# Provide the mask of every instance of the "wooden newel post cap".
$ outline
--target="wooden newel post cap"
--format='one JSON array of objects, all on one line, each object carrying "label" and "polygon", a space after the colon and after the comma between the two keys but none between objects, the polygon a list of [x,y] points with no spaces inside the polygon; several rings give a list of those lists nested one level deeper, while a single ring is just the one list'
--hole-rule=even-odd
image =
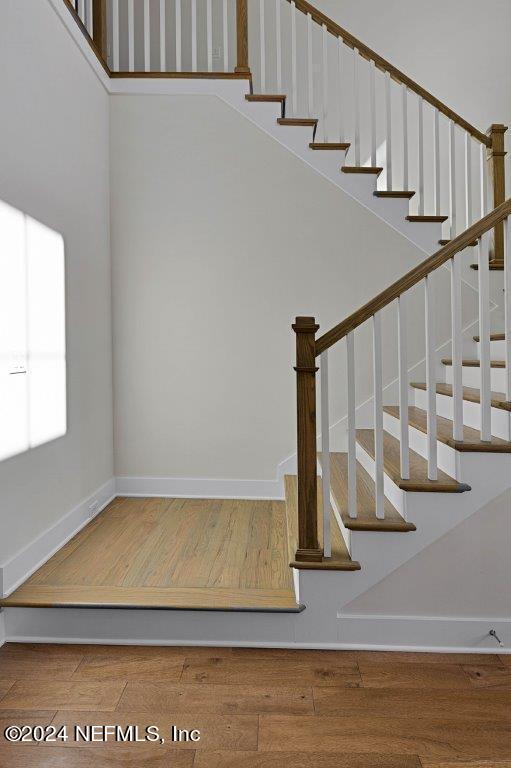
[{"label": "wooden newel post cap", "polygon": [[319,329],[320,325],[316,324],[316,321],[314,317],[296,317],[295,322],[292,326],[292,329],[297,333],[311,333],[315,334]]}]

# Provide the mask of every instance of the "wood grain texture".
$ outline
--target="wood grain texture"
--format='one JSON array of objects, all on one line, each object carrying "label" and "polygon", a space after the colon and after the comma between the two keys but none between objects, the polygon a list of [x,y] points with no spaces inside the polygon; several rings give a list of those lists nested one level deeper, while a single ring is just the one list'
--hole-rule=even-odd
[{"label": "wood grain texture", "polygon": [[236,28],[237,50],[237,59],[236,72],[243,74],[250,73],[249,56],[249,42],[248,19],[248,0],[236,0]]},{"label": "wood grain texture", "polygon": [[4,606],[100,606],[209,609],[298,611],[288,562],[285,503],[275,501],[209,500],[118,498],[11,595],[0,602]]},{"label": "wood grain texture", "polygon": [[215,684],[181,684],[144,682],[128,682],[118,706],[118,711],[138,711],[179,712],[211,714],[256,714],[274,712],[294,714],[306,714],[314,711],[311,687],[300,686],[300,679],[295,679],[296,687],[279,687],[256,685],[247,686],[237,684],[233,685]]},{"label": "wood grain texture", "polygon": [[326,151],[333,150],[346,151],[352,146],[348,143],[321,142],[320,142],[309,142],[309,148],[313,150]]},{"label": "wood grain texture", "polygon": [[511,695],[511,666],[495,667],[472,665],[462,667],[469,677],[472,685],[477,688],[486,688],[508,689]]},{"label": "wood grain texture", "polygon": [[[495,392],[491,392],[491,406],[499,409],[511,411],[511,403],[506,401],[504,393]],[[480,403],[480,389],[465,386],[463,389],[463,399],[469,401],[469,402]],[[436,393],[452,397],[452,385],[448,384],[440,383],[436,385]],[[420,382],[412,382],[409,386],[426,391],[427,388],[426,383]]]},{"label": "wood grain texture", "polygon": [[383,172],[383,168],[379,167],[359,166],[341,166],[341,172],[349,174],[366,174],[379,176]]},{"label": "wood grain texture", "polygon": [[470,679],[459,664],[432,664],[428,665],[408,663],[390,662],[379,662],[360,660],[358,664],[364,688],[429,688],[438,688],[451,690],[464,689],[469,689],[471,685]]},{"label": "wood grain texture", "polygon": [[415,768],[421,768],[420,762],[417,757],[402,755],[354,754],[345,752],[331,753],[319,752],[307,753],[306,752],[266,752],[229,754],[225,752],[211,753],[198,753],[193,768],[249,768]]},{"label": "wood grain texture", "polygon": [[[331,477],[331,491],[340,511],[342,520],[346,528],[350,530],[367,531],[411,532],[417,529],[414,524],[405,521],[385,496],[384,500],[385,519],[381,520],[376,517],[375,489],[373,480],[360,463],[357,461],[357,519],[349,518],[348,509],[348,455],[344,453],[330,453]],[[321,464],[321,452],[318,457]]]},{"label": "wood grain texture", "polygon": [[[480,367],[480,361],[476,359],[462,359],[462,366],[467,367]],[[505,368],[505,361],[501,360],[491,360],[490,363],[491,368]],[[446,366],[452,366],[452,358],[442,358],[441,363]]]},{"label": "wood grain texture", "polygon": [[[453,439],[453,421],[437,415],[437,440],[459,451],[482,452],[492,452],[507,453],[511,452],[511,442],[493,436],[490,442],[484,442],[480,440],[480,431],[466,426],[463,427],[463,441],[457,441]],[[410,406],[408,410],[408,418],[410,426],[414,427],[422,433],[427,434],[427,412],[419,408]],[[383,411],[399,420],[400,408],[395,406],[384,406]]]},{"label": "wood grain texture", "polygon": [[[401,489],[411,492],[443,492],[458,493],[470,490],[469,486],[458,482],[442,471],[438,469],[438,479],[434,481],[428,479],[427,462],[423,457],[411,450],[409,451],[410,467],[410,480],[402,480],[400,472],[400,450],[399,441],[388,433],[384,431],[383,435],[384,451],[384,471]],[[357,441],[374,460],[374,430],[362,429],[356,432]]]},{"label": "wood grain texture", "polygon": [[454,239],[435,253],[395,282],[362,307],[328,331],[316,340],[316,356],[322,353],[349,333],[422,280],[429,274],[445,263],[457,253],[461,251],[482,235],[494,228],[496,224],[504,220],[511,212],[511,199],[508,200]]},{"label": "wood grain texture", "polygon": [[[490,271],[504,271],[504,261],[496,260],[491,260],[489,263],[489,267]],[[477,263],[474,263],[470,265],[472,269],[478,271],[479,267]]]},{"label": "wood grain texture", "polygon": [[450,217],[441,215],[408,215],[406,218],[407,221],[414,223],[443,223]]},{"label": "wood grain texture", "polygon": [[85,710],[108,711],[114,710],[127,683],[117,680],[106,682],[54,681],[43,679],[17,681],[0,701],[0,711],[6,709],[51,710],[49,709],[87,711]]},{"label": "wood grain texture", "polygon": [[52,745],[52,747],[31,745],[0,745],[0,768],[142,768],[188,768],[192,768],[194,761],[194,753],[190,751],[181,751],[171,750],[165,745],[156,747],[152,744],[133,743],[120,749],[118,744],[102,744],[101,755],[102,762],[98,764],[98,752],[82,746],[69,751],[66,747]]}]

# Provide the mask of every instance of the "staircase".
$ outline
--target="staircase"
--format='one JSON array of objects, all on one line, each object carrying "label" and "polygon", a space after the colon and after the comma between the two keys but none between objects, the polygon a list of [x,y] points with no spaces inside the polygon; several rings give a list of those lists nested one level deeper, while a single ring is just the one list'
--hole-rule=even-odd
[{"label": "staircase", "polygon": [[[304,612],[260,617],[241,615],[194,617],[178,611],[175,619],[146,612],[89,613],[91,623],[77,610],[64,619],[51,608],[28,619],[22,608],[10,607],[19,637],[54,636],[53,620],[59,623],[59,632],[100,641],[112,636],[108,621],[115,622],[116,639],[149,639],[215,643],[310,645],[330,647],[371,646],[366,634],[349,634],[349,606],[355,599],[511,487],[511,274],[508,218],[511,213],[511,200],[505,200],[504,159],[504,126],[495,123],[485,134],[304,0],[238,1],[236,19],[223,15],[221,66],[213,62],[213,23],[207,15],[204,51],[193,38],[188,54],[178,3],[172,6],[175,25],[172,47],[161,21],[172,12],[170,3],[161,0],[159,20],[144,14],[144,36],[136,35],[129,2],[101,0],[93,0],[94,15],[81,19],[79,6],[63,0],[94,46],[109,79],[112,93],[129,92],[136,82],[148,81],[153,93],[194,92],[190,82],[208,83],[203,92],[215,93],[309,165],[419,247],[428,258],[365,305],[319,337],[315,317],[296,317],[297,437],[297,472],[284,477],[289,559],[293,570],[296,600]],[[372,418],[360,418],[355,374],[357,357],[369,351],[356,345],[360,328],[367,323],[372,327]],[[450,273],[451,357],[438,353],[435,335],[435,280]],[[388,403],[383,376],[382,312],[392,315],[395,325],[394,348],[397,353],[397,396]],[[462,267],[473,266],[478,298],[477,333],[468,339],[462,320]],[[410,380],[407,330],[419,318],[424,330],[425,350],[423,381]],[[490,281],[503,280],[505,327],[490,332]],[[335,397],[345,396],[347,427],[342,445],[333,445],[331,416]],[[342,355],[346,380],[330,382],[329,361]],[[229,44],[229,28],[236,29],[236,57]],[[159,25],[159,46],[155,51],[152,24]],[[449,644],[473,648],[469,641],[458,637]],[[425,303],[422,317],[414,297],[419,292]],[[192,35],[198,11],[191,0]],[[122,29],[128,29],[128,45],[121,44]],[[401,645],[414,645],[412,636],[403,638]],[[248,45],[256,29],[258,46]],[[462,147],[464,163],[456,162]],[[478,649],[494,648],[490,641]],[[396,647],[396,640],[380,641]]]}]

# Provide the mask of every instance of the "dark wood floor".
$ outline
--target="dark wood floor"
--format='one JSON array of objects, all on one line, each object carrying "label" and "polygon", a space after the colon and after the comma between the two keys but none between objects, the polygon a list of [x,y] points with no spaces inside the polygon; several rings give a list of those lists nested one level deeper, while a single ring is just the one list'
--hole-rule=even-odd
[{"label": "dark wood floor", "polygon": [[[511,657],[396,653],[164,647],[23,645],[6,644],[0,651],[0,768],[113,768],[138,767],[264,768],[511,768]],[[201,742],[175,743],[107,743],[77,744],[72,738],[64,745],[8,744],[2,734],[8,725],[139,725],[157,725],[166,738],[171,725],[201,731]]]}]

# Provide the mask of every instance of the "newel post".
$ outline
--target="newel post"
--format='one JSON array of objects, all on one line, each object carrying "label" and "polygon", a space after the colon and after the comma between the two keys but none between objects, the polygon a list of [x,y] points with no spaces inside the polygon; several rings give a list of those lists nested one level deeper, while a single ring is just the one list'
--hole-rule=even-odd
[{"label": "newel post", "polygon": [[107,62],[107,0],[93,0],[93,41],[104,62]]},{"label": "newel post", "polygon": [[237,40],[237,64],[234,72],[250,74],[249,60],[248,35],[248,0],[236,0],[236,18]]},{"label": "newel post", "polygon": [[[505,159],[506,153],[505,149],[504,136],[507,130],[506,126],[499,124],[493,124],[487,132],[491,140],[491,146],[488,150],[489,178],[492,191],[492,195],[493,209],[504,202],[506,198],[505,177]],[[504,227],[503,222],[495,226],[494,235],[494,239],[491,257],[492,261],[503,261],[504,257]]]},{"label": "newel post", "polygon": [[297,317],[292,327],[296,335],[297,412],[297,453],[298,475],[298,549],[296,553],[296,561],[321,561],[323,554],[318,542],[317,505],[317,457],[316,434],[316,373],[315,334],[319,327],[313,317]]}]

